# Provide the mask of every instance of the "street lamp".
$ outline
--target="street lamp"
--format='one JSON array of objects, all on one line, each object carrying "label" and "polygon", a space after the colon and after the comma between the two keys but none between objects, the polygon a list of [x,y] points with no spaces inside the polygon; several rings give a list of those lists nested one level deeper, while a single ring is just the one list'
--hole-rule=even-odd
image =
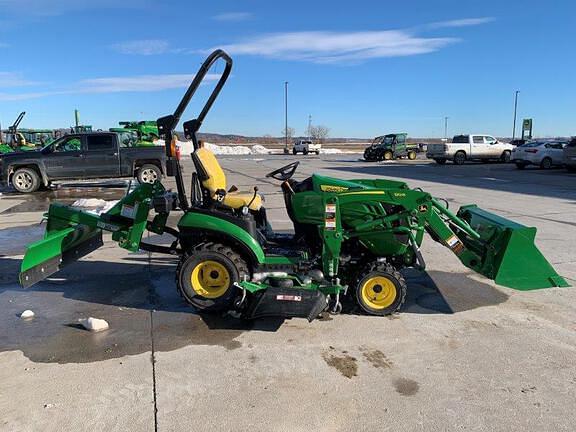
[{"label": "street lamp", "polygon": [[444,137],[447,141],[447,126],[449,117],[447,116],[445,116],[444,119]]},{"label": "street lamp", "polygon": [[287,81],[283,84],[285,84],[285,143],[284,154],[288,154],[289,151],[288,146],[288,81]]},{"label": "street lamp", "polygon": [[515,94],[514,110],[513,129],[512,139],[514,142],[515,136],[516,122],[517,114],[517,110],[518,94],[521,92],[517,90],[516,89]]}]

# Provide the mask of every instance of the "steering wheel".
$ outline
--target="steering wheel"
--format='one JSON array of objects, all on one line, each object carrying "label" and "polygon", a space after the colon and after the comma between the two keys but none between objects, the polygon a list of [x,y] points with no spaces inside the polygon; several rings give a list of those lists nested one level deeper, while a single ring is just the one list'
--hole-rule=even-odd
[{"label": "steering wheel", "polygon": [[294,174],[300,162],[296,161],[278,169],[266,174],[266,177],[271,177],[277,180],[285,181],[291,178]]}]

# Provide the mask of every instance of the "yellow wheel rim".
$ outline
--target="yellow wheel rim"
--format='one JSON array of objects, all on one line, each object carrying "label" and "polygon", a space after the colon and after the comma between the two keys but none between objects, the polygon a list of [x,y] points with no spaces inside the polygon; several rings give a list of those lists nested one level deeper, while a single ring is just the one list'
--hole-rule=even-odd
[{"label": "yellow wheel rim", "polygon": [[412,160],[416,159],[416,154],[412,152],[411,151],[408,155],[410,160]]},{"label": "yellow wheel rim", "polygon": [[210,260],[199,263],[193,270],[191,276],[191,286],[195,293],[206,298],[212,299],[220,297],[226,293],[230,285],[230,275],[227,269],[221,263]]},{"label": "yellow wheel rim", "polygon": [[392,158],[392,153],[390,152],[386,152],[384,155],[384,159],[387,160],[391,160]]},{"label": "yellow wheel rim", "polygon": [[397,297],[397,292],[395,284],[389,279],[383,276],[377,276],[370,278],[364,282],[361,288],[361,297],[365,305],[376,310],[382,310],[392,305]]}]

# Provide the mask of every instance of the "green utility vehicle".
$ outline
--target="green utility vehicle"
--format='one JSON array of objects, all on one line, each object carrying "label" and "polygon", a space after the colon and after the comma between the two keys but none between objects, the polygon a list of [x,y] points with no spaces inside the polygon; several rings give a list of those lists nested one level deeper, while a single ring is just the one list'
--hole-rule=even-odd
[{"label": "green utility vehicle", "polygon": [[408,144],[406,142],[407,133],[396,133],[377,137],[373,141],[371,145],[364,151],[364,159],[367,161],[373,161],[392,160],[400,158],[407,158],[413,161],[417,156],[417,146]]},{"label": "green utility vehicle", "polygon": [[[279,180],[287,211],[295,227],[293,236],[274,233],[267,220],[264,202],[256,186],[250,191],[240,191],[229,183],[214,154],[199,144],[197,132],[231,72],[232,60],[225,52],[218,50],[210,55],[201,67],[174,113],[158,120],[159,134],[166,142],[167,176],[175,176],[177,192],[167,191],[160,182],[139,185],[107,212],[100,216],[55,203],[49,207],[45,238],[30,245],[22,262],[20,283],[27,288],[102,245],[102,231],[110,232],[114,241],[129,251],[141,250],[171,254],[180,261],[176,269],[176,286],[182,297],[199,311],[236,311],[248,319],[271,316],[316,318],[322,311],[341,312],[343,296],[353,298],[364,312],[374,315],[387,315],[400,310],[409,288],[400,270],[407,267],[426,268],[420,248],[425,233],[454,252],[463,265],[505,286],[523,290],[567,285],[533,244],[536,229],[523,226],[471,205],[463,206],[454,214],[444,202],[419,189],[411,189],[404,182],[379,179],[344,180],[316,175],[297,181],[293,177],[300,162],[294,162],[270,172],[267,177]],[[180,164],[176,154],[175,129],[190,101],[211,67],[220,58],[227,64],[198,117],[183,124],[185,135],[194,145],[192,156],[196,171],[193,175],[191,200],[186,194]],[[171,245],[163,246],[143,241],[145,230],[157,234],[169,234],[175,238]],[[172,211],[181,214],[175,228],[165,225]]]}]

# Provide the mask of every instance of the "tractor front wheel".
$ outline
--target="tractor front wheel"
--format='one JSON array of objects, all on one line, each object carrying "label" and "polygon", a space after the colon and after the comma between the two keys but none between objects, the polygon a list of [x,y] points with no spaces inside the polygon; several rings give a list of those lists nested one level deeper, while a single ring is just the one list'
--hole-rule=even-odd
[{"label": "tractor front wheel", "polygon": [[190,254],[183,257],[178,266],[176,275],[178,291],[186,301],[200,311],[214,312],[232,308],[238,291],[234,284],[243,280],[245,276],[249,276],[248,266],[239,254],[227,246],[217,243],[203,243],[192,250]]},{"label": "tractor front wheel", "polygon": [[417,155],[415,151],[409,151],[408,154],[408,159],[411,160],[415,160],[417,157]]},{"label": "tractor front wheel", "polygon": [[355,292],[357,302],[363,311],[371,315],[383,316],[392,314],[400,310],[406,298],[407,286],[404,277],[392,265],[385,263],[373,263],[366,268],[360,275],[356,283]]}]

